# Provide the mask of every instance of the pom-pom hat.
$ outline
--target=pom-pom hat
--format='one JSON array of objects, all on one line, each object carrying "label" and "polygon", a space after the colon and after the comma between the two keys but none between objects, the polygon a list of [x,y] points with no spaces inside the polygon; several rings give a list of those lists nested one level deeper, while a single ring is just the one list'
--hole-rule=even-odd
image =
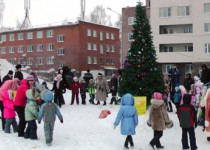
[{"label": "pom-pom hat", "polygon": [[162,94],[158,92],[155,92],[153,95],[154,99],[157,100],[162,100]]}]

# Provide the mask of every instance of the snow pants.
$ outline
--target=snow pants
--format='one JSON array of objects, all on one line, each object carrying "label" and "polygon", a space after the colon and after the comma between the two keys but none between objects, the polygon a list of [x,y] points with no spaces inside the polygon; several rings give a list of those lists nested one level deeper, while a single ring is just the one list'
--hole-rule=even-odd
[{"label": "snow pants", "polygon": [[24,138],[37,139],[38,139],[37,136],[37,127],[36,120],[30,120],[32,121],[27,121],[28,124]]},{"label": "snow pants", "polygon": [[44,132],[45,134],[46,144],[48,144],[52,143],[53,139],[54,124],[54,122],[49,122],[51,123],[44,123]]},{"label": "snow pants", "polygon": [[14,133],[15,132],[17,132],[18,126],[17,128],[17,123],[15,117],[13,118],[8,118],[6,119],[5,128],[4,132],[6,133],[10,133],[10,126],[12,125]]},{"label": "snow pants", "polygon": [[188,140],[188,132],[189,134],[190,144],[191,150],[196,150],[197,148],[196,144],[196,140],[195,136],[194,127],[189,127],[191,128],[182,128],[182,145],[183,149],[189,149]]}]

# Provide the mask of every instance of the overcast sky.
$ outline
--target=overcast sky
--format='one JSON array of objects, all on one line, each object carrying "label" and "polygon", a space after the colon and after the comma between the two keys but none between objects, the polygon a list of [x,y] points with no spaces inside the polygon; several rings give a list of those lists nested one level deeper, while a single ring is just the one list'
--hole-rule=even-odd
[{"label": "overcast sky", "polygon": [[[33,26],[40,25],[46,25],[50,24],[64,21],[66,19],[74,21],[80,16],[80,0],[30,0],[31,2],[29,14],[30,20]],[[24,4],[24,0],[4,0],[5,6],[5,8],[3,16],[3,26],[7,26],[14,27],[16,26],[16,22],[18,19],[21,23],[24,19],[25,15]],[[102,5],[105,8],[109,7],[113,9],[115,11],[121,13],[122,8],[128,6],[132,7],[136,5],[139,0],[86,0],[86,15],[89,15],[92,10],[98,5]],[[111,19],[114,23],[116,19],[117,21],[118,15],[115,13],[110,11],[110,10],[106,10],[107,14],[111,15]],[[142,1],[145,5],[145,0],[141,0]]]}]

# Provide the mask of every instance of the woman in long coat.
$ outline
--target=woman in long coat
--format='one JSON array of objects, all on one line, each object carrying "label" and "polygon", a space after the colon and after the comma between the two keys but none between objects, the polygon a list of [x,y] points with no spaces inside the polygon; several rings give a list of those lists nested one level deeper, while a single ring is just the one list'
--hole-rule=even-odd
[{"label": "woman in long coat", "polygon": [[106,105],[107,93],[108,95],[109,89],[108,84],[105,78],[101,73],[98,73],[98,75],[96,79],[96,100],[98,101],[97,104],[98,106],[100,103],[100,101],[104,101],[104,104],[102,105]]},{"label": "woman in long coat", "polygon": [[62,76],[61,74],[58,74],[55,78],[54,80],[53,87],[51,91],[54,91],[54,103],[58,104],[61,109],[61,107],[64,103],[65,105],[64,96],[63,98],[63,93],[67,92],[66,91],[66,89],[63,81]]}]

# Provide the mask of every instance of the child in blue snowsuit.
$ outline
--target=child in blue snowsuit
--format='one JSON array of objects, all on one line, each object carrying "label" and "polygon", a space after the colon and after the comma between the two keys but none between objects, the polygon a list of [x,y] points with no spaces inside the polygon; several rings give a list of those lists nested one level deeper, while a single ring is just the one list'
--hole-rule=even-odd
[{"label": "child in blue snowsuit", "polygon": [[121,120],[121,134],[123,135],[127,135],[124,145],[125,150],[126,149],[129,149],[128,145],[130,142],[130,146],[133,147],[134,147],[133,138],[132,140],[132,135],[135,135],[135,129],[138,124],[138,115],[136,110],[134,106],[134,99],[132,95],[128,93],[121,98],[121,106],[114,123],[114,128],[116,128],[119,124]]},{"label": "child in blue snowsuit", "polygon": [[174,103],[176,107],[177,111],[178,111],[180,104],[180,103],[182,97],[181,90],[178,86],[176,87],[175,88],[174,101]]},{"label": "child in blue snowsuit", "polygon": [[45,134],[46,142],[47,145],[51,145],[51,144],[53,140],[53,135],[54,125],[56,117],[55,115],[57,115],[60,120],[61,123],[63,123],[63,118],[59,110],[58,106],[54,103],[52,102],[54,98],[53,95],[54,94],[50,91],[42,91],[45,93],[42,93],[45,103],[41,106],[38,117],[38,123],[41,123],[41,120],[43,116],[44,126],[44,130]]}]

